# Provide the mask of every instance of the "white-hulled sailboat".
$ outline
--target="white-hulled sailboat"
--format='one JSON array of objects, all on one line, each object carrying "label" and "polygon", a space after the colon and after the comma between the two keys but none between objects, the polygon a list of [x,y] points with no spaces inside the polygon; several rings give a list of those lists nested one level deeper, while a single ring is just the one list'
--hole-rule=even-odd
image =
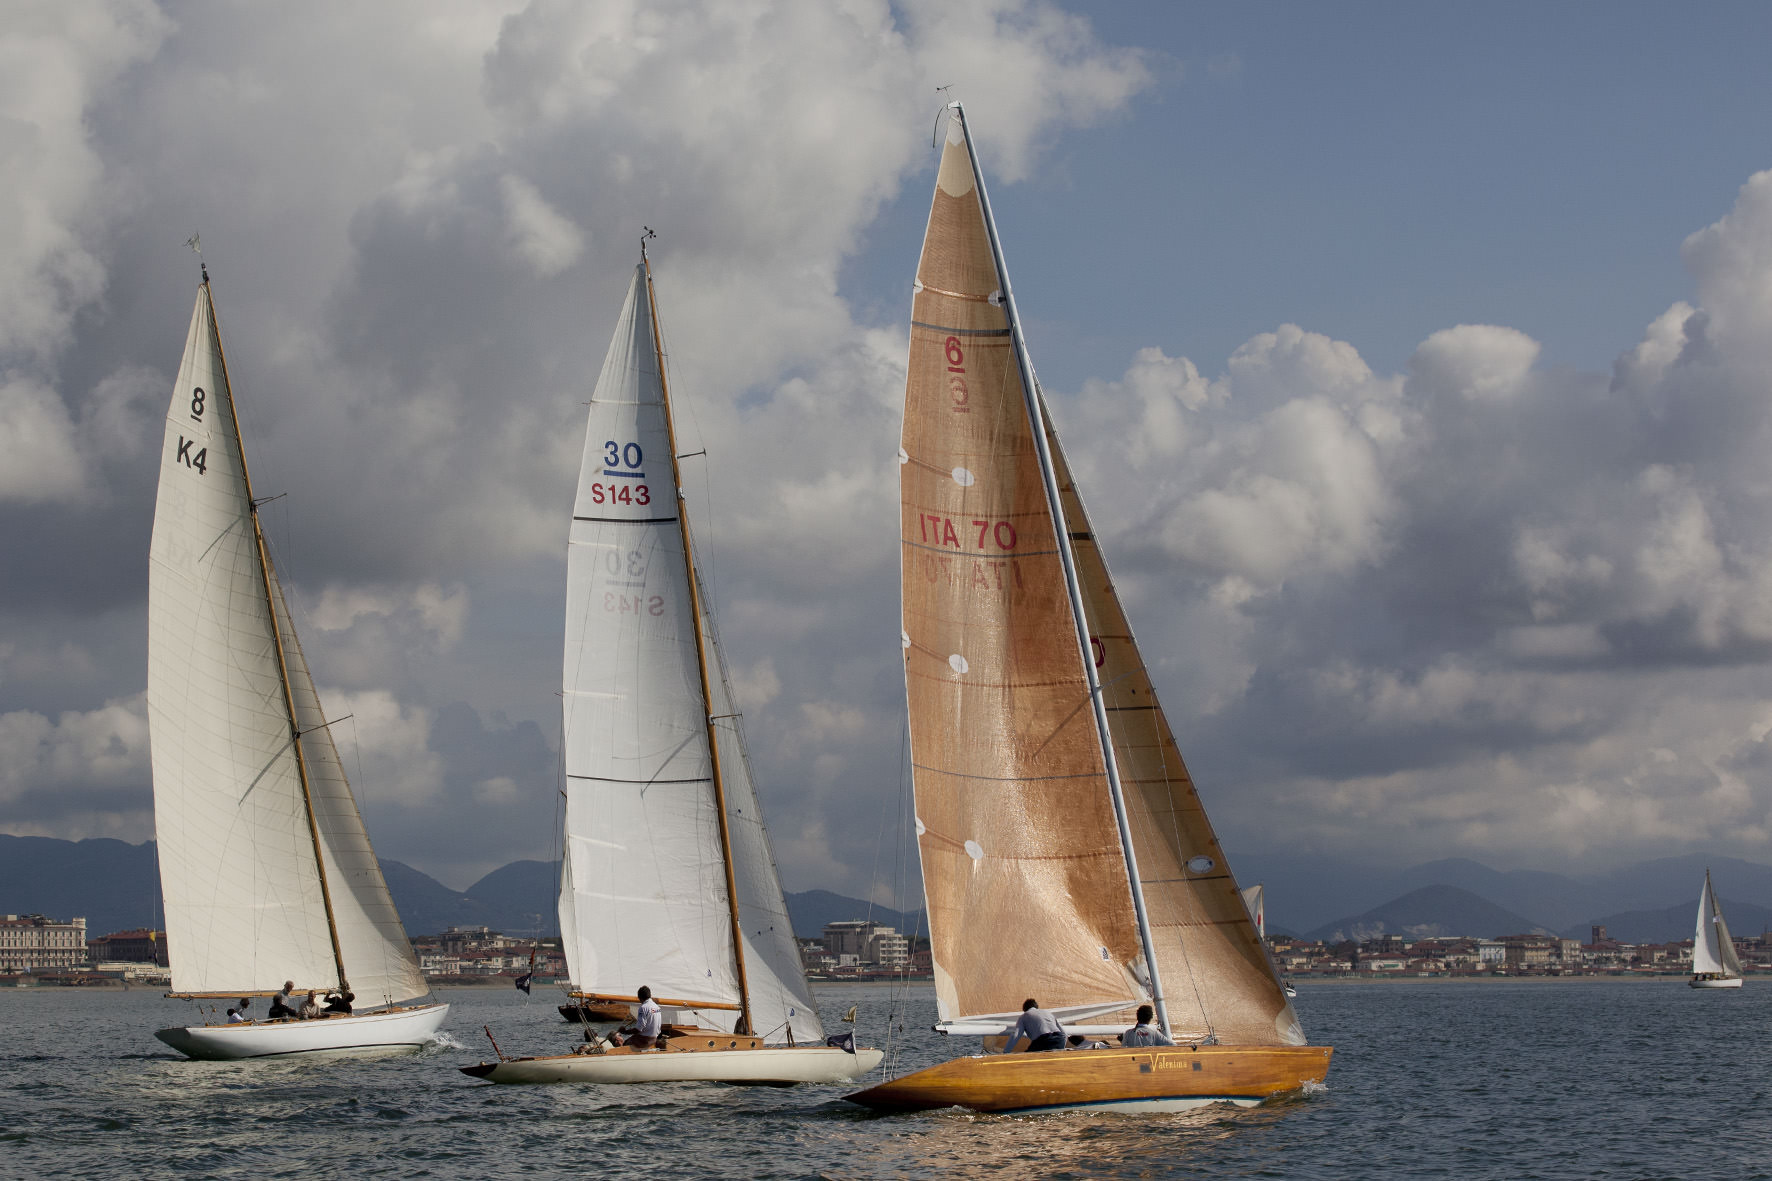
[{"label": "white-hulled sailboat", "polygon": [[288,980],[298,993],[353,993],[357,1012],[304,1021],[259,1019],[236,1024],[208,1023],[157,1030],[157,1038],[192,1058],[227,1059],[417,1048],[430,1041],[449,1011],[444,1003],[409,1003],[429,992],[388,891],[347,782],[260,528],[205,267],[167,419],[150,553],[148,706],[158,854],[171,956],[172,997],[216,1000],[272,996]]},{"label": "white-hulled sailboat", "polygon": [[1693,974],[1688,984],[1693,988],[1740,988],[1743,982],[1741,965],[1712,886],[1710,874],[1707,869],[1697,911],[1693,953]]},{"label": "white-hulled sailboat", "polygon": [[848,1096],[876,1109],[967,1108],[1006,1112],[1091,1107],[1172,1111],[1222,1101],[1248,1105],[1324,1078],[1332,1050],[1306,1044],[1164,719],[1036,384],[963,110],[953,103],[913,299],[901,468],[903,636],[916,814],[942,1033],[1003,1035],[1030,996],[1080,1034],[1115,1034],[1132,1025],[1132,1008],[1147,1001],[1178,1046],[980,1055],[955,1059]]},{"label": "white-hulled sailboat", "polygon": [[740,723],[685,520],[650,268],[643,250],[592,398],[569,541],[563,701],[566,786],[566,844],[559,907],[563,949],[580,1002],[635,1004],[637,988],[647,984],[665,1013],[666,1050],[587,1045],[577,1054],[506,1060],[462,1068],[469,1075],[505,1083],[623,1083],[698,1080],[769,1084],[848,1081],[879,1065],[880,1050],[828,1046],[800,962],[745,752]]}]

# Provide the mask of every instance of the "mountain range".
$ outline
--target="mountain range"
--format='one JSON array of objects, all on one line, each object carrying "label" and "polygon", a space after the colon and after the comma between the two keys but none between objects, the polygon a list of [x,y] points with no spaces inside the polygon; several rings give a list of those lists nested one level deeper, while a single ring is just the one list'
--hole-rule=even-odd
[{"label": "mountain range", "polygon": [[[1642,862],[1602,874],[1578,877],[1543,871],[1498,871],[1469,859],[1446,859],[1400,870],[1370,870],[1342,862],[1246,854],[1230,858],[1243,884],[1264,883],[1269,933],[1304,933],[1313,938],[1360,938],[1375,934],[1492,936],[1540,930],[1587,940],[1592,923],[1604,924],[1613,937],[1630,943],[1690,938],[1702,876],[1710,867],[1733,932],[1753,935],[1772,927],[1772,867],[1732,858],[1693,855]],[[154,846],[97,837],[77,842],[0,834],[0,912],[87,917],[90,935],[164,923]],[[513,934],[553,932],[557,862],[513,861],[457,892],[417,869],[392,860],[380,863],[409,933],[438,933],[450,926],[485,926]],[[901,912],[824,890],[810,890],[786,895],[796,935],[814,938],[828,922],[871,916],[904,932],[927,931],[921,911]]]},{"label": "mountain range", "polygon": [[[87,917],[89,937],[135,927],[163,927],[163,912],[154,843],[134,845],[108,838],[72,841],[0,834],[0,913],[41,914],[64,919],[77,915]],[[464,891],[453,890],[423,872],[394,860],[381,860],[381,869],[409,934],[436,934],[452,926],[485,926],[513,935],[554,934],[558,863],[527,860],[512,862],[482,877]],[[817,937],[828,922],[869,917],[908,933],[926,929],[920,911],[904,913],[820,889],[785,895],[796,936]]]}]

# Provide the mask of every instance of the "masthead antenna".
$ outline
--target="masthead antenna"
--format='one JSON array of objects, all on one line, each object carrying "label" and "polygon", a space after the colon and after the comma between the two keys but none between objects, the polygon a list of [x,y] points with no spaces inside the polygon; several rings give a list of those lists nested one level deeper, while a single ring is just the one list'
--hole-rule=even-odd
[{"label": "masthead antenna", "polygon": [[201,262],[201,254],[200,233],[195,233],[188,239],[186,244],[199,256],[203,283],[209,283],[209,278],[207,272],[206,263]]},{"label": "masthead antenna", "polygon": [[[948,100],[948,92],[954,84],[949,84],[934,88],[936,92],[943,96],[944,105],[942,110],[946,110],[955,105]],[[941,112],[938,112],[932,131],[932,149],[938,145],[941,119]]]},{"label": "masthead antenna", "polygon": [[643,225],[643,234],[641,240],[642,259],[646,261],[647,255],[647,248],[646,244],[648,240],[657,238],[657,234],[649,227]]}]

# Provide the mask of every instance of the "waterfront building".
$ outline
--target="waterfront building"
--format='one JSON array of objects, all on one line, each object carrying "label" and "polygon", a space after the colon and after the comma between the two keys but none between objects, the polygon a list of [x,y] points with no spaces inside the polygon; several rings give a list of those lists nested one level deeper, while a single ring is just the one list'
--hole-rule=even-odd
[{"label": "waterfront building", "polygon": [[136,928],[98,937],[87,941],[88,958],[92,963],[119,962],[138,964],[153,964],[163,968],[169,966],[169,954],[165,931]]},{"label": "waterfront building", "polygon": [[0,973],[20,973],[76,970],[87,965],[86,922],[85,917],[75,917],[65,922],[49,919],[39,914],[27,915],[6,914],[0,917]]}]

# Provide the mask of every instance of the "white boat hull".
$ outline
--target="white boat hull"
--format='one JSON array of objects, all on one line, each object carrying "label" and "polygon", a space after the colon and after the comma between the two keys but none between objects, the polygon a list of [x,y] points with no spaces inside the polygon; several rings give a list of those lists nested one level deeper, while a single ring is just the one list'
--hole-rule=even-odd
[{"label": "white boat hull", "polygon": [[1688,982],[1690,987],[1695,988],[1715,989],[1740,988],[1744,981],[1738,977],[1730,978],[1719,978],[1693,979]]},{"label": "white boat hull", "polygon": [[204,1060],[239,1060],[306,1054],[363,1054],[417,1050],[432,1040],[448,1013],[448,1004],[435,1004],[395,1010],[311,1020],[174,1027],[157,1031],[155,1037],[189,1057]]},{"label": "white boat hull", "polygon": [[834,1047],[816,1046],[730,1050],[618,1052],[516,1059],[461,1068],[464,1073],[496,1083],[525,1084],[569,1083],[620,1084],[701,1081],[783,1086],[801,1083],[833,1083],[853,1081],[878,1066],[884,1057],[881,1049],[859,1048],[852,1054]]}]

